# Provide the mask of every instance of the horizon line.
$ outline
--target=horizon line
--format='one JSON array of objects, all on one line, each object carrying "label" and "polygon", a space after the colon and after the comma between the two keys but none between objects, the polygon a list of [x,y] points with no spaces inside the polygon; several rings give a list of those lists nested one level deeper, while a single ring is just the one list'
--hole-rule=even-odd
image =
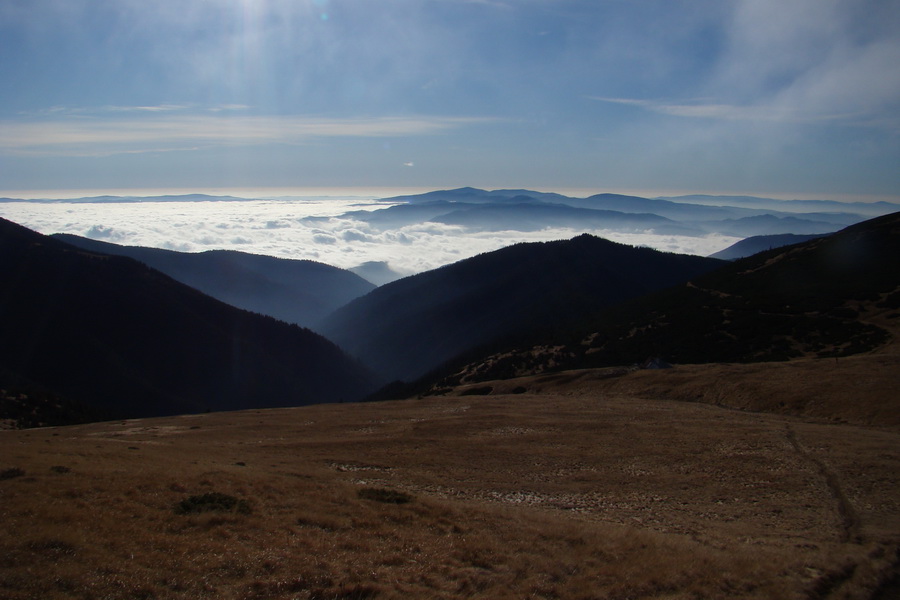
[{"label": "horizon line", "polygon": [[[65,200],[103,196],[142,197],[173,196],[200,194],[215,196],[232,196],[248,200],[287,197],[331,197],[376,199],[419,194],[435,191],[456,189],[475,186],[372,186],[357,185],[353,186],[204,186],[73,188],[0,190],[0,197],[22,200]],[[782,200],[816,200],[871,203],[881,201],[900,204],[900,195],[835,193],[831,194],[720,190],[676,189],[641,189],[613,186],[608,188],[556,186],[522,187],[504,186],[485,186],[477,189],[491,190],[506,189],[527,189],[531,191],[555,193],[577,198],[583,198],[602,193],[629,195],[647,198],[674,197],[695,195],[714,196],[746,196]]]}]

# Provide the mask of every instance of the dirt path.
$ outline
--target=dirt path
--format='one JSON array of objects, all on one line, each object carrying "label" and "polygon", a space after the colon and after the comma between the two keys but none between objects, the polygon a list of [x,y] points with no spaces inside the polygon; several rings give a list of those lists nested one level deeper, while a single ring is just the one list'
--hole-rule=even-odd
[{"label": "dirt path", "polygon": [[806,460],[815,465],[819,472],[823,477],[830,492],[837,503],[837,510],[840,517],[841,527],[841,541],[851,543],[862,543],[861,526],[859,517],[851,503],[844,492],[837,474],[827,466],[824,462],[807,451],[799,442],[795,431],[790,425],[786,425],[786,437],[796,452]]}]

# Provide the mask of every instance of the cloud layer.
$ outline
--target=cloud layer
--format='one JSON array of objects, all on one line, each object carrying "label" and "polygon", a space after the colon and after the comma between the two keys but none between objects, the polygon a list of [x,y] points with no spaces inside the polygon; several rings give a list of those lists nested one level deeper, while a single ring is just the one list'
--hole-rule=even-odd
[{"label": "cloud layer", "polygon": [[[403,274],[417,273],[516,243],[568,239],[584,231],[571,229],[550,229],[533,232],[466,233],[462,228],[434,223],[419,224],[386,231],[374,228],[365,223],[337,216],[350,210],[375,209],[385,205],[363,198],[333,198],[329,199],[294,199],[215,202],[66,203],[28,202],[0,203],[0,216],[44,233],[69,233],[120,244],[156,247],[189,252],[223,248],[287,258],[313,260],[349,269],[369,261],[386,261],[392,269]],[[707,255],[727,247],[738,239],[719,235],[697,237],[626,234],[598,230],[589,232],[623,243],[648,246],[667,251]]]}]

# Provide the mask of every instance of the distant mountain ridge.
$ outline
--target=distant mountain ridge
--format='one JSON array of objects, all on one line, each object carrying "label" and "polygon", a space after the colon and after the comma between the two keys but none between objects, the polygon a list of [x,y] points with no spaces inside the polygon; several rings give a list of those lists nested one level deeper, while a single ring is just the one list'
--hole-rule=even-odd
[{"label": "distant mountain ridge", "polygon": [[351,272],[313,261],[285,259],[227,250],[214,250],[197,253],[190,253],[136,246],[123,246],[67,234],[53,234],[54,238],[91,251],[133,258],[211,296],[236,307],[271,316],[286,322],[312,328],[325,316],[353,299],[371,291],[376,285]]},{"label": "distant mountain ridge", "polygon": [[461,353],[510,335],[526,338],[542,332],[564,330],[570,325],[618,302],[675,284],[721,266],[721,261],[699,257],[664,253],[646,248],[636,248],[584,234],[569,241],[519,244],[387,284],[339,309],[323,322],[322,333],[387,379],[413,379]]},{"label": "distant mountain ridge", "polygon": [[403,277],[404,275],[393,270],[389,266],[387,262],[383,261],[368,261],[348,270],[377,286],[395,281]]},{"label": "distant mountain ridge", "polygon": [[881,216],[895,212],[900,211],[900,204],[885,201],[867,202],[845,202],[829,200],[782,200],[752,196],[716,195],[699,195],[665,196],[656,197],[658,199],[681,203],[691,203],[712,206],[732,206],[792,212],[847,212],[865,215],[870,217]]},{"label": "distant mountain ridge", "polygon": [[246,198],[224,195],[192,194],[168,194],[153,196],[122,196],[114,195],[92,196],[76,198],[56,199],[49,198],[39,199],[0,198],[0,202],[31,202],[54,203],[58,202],[65,203],[126,203],[155,202],[212,202],[245,201]]},{"label": "distant mountain ridge", "polygon": [[356,399],[371,390],[378,380],[330,342],[309,330],[226,305],[130,258],[87,251],[0,219],[0,343],[0,387],[11,389],[34,389],[83,404],[110,417],[140,417],[222,410],[298,405]]},{"label": "distant mountain ridge", "polygon": [[356,211],[345,213],[342,217],[357,219],[381,228],[400,227],[417,223],[435,222],[462,226],[470,231],[531,231],[552,227],[586,230],[604,230],[632,233],[641,231],[667,235],[700,236],[713,233],[741,237],[756,235],[791,233],[799,234],[829,233],[879,214],[900,210],[900,206],[882,202],[869,204],[828,201],[785,201],[757,198],[739,198],[715,204],[704,196],[667,197],[649,198],[619,194],[602,193],[583,198],[520,189],[491,191],[465,187],[381,199],[394,205],[370,212]]}]

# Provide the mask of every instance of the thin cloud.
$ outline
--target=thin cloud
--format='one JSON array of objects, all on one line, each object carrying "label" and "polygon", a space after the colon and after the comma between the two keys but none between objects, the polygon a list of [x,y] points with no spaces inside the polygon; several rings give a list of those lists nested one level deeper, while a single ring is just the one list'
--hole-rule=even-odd
[{"label": "thin cloud", "polygon": [[223,145],[296,144],[315,138],[340,137],[383,137],[428,135],[478,122],[486,119],[450,117],[395,117],[338,119],[288,116],[157,115],[163,111],[150,111],[152,116],[133,119],[104,119],[90,118],[0,123],[0,152],[8,154],[33,155],[91,156],[194,148],[200,146]]},{"label": "thin cloud", "polygon": [[848,120],[859,116],[858,113],[849,114],[812,114],[787,107],[766,105],[746,106],[715,103],[668,103],[641,99],[594,97],[592,99],[604,102],[638,107],[654,112],[671,116],[691,118],[739,121],[759,121],[806,122]]},{"label": "thin cloud", "polygon": [[691,97],[672,95],[653,98],[593,96],[595,100],[640,108],[653,113],[688,119],[742,122],[801,124],[831,124],[896,129],[900,123],[900,71],[895,67],[900,61],[900,39],[896,34],[896,26],[900,21],[900,5],[888,3],[860,3],[849,0],[798,0],[788,3],[777,0],[737,0],[730,18],[724,22],[722,49],[703,79],[690,88]]},{"label": "thin cloud", "polygon": [[207,106],[200,106],[192,104],[180,104],[165,103],[156,105],[108,105],[88,107],[58,106],[32,111],[23,111],[18,114],[28,117],[54,116],[100,116],[111,113],[161,113],[195,111],[215,113],[219,112],[248,110],[253,107],[243,104],[226,104]]}]

